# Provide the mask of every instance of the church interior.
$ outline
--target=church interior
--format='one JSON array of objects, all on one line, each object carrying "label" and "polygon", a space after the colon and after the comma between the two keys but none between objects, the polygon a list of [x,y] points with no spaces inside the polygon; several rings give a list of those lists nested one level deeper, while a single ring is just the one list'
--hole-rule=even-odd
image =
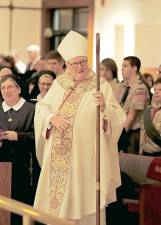
[{"label": "church interior", "polygon": [[[87,53],[88,65],[94,73],[98,73],[109,82],[115,97],[127,115],[127,120],[117,143],[121,184],[116,190],[117,200],[105,206],[106,214],[106,223],[102,223],[97,218],[95,225],[161,225],[161,103],[161,4],[161,0],[29,0],[0,0],[0,26],[1,30],[0,41],[0,169],[0,225],[43,225],[47,224],[60,225],[81,225],[73,219],[63,218],[33,208],[33,204],[41,167],[34,151],[36,135],[34,137],[34,110],[38,102],[42,100],[54,82],[66,69],[67,65],[65,61],[57,52],[58,47],[69,31],[76,31],[87,39]],[[17,114],[20,108],[13,107],[14,111],[10,111],[5,101],[6,91],[15,87],[15,83],[21,90],[22,97],[34,107],[26,105],[25,113]],[[86,67],[86,60],[69,64],[79,67]],[[13,129],[14,133],[6,141],[2,134]],[[144,111],[148,106],[151,110],[150,119],[144,118]],[[123,101],[124,90],[126,85],[131,86]],[[68,52],[72,51],[72,44],[68,45]],[[14,217],[15,214],[21,215],[21,219]],[[134,80],[135,75],[139,76],[139,81]],[[17,150],[18,158],[14,158],[14,154]],[[26,150],[27,154],[23,154],[20,150]],[[23,136],[23,132],[27,132],[27,137]],[[8,81],[5,76],[12,76]],[[132,142],[132,149],[127,145]],[[97,34],[100,38],[97,44]],[[16,123],[12,125],[17,115]],[[93,223],[84,223],[84,225],[90,225]],[[132,70],[127,71],[128,65]],[[18,139],[19,145],[14,144]],[[21,81],[23,85],[23,94],[22,92]],[[96,184],[96,190],[100,186]],[[99,53],[97,48],[99,43]],[[148,131],[146,132],[146,122]],[[6,152],[10,152],[8,157]],[[24,182],[19,181],[24,178]],[[48,132],[45,137],[48,138]]]}]

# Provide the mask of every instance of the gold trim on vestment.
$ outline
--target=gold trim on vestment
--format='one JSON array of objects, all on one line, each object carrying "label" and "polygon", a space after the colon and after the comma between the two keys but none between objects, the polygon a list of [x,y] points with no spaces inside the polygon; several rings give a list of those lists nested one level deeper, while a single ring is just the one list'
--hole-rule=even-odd
[{"label": "gold trim on vestment", "polygon": [[63,200],[68,179],[70,170],[70,161],[72,152],[71,151],[72,147],[73,133],[73,129],[74,123],[78,108],[83,97],[86,92],[90,91],[96,87],[96,78],[95,74],[90,72],[91,76],[89,76],[89,79],[85,79],[80,82],[76,84],[69,75],[63,75],[58,77],[58,83],[66,90],[65,92],[64,99],[62,103],[59,108],[57,115],[61,116],[65,119],[67,119],[70,125],[67,129],[63,132],[58,131],[54,126],[53,130],[53,147],[51,153],[50,179],[50,212],[58,217]]}]

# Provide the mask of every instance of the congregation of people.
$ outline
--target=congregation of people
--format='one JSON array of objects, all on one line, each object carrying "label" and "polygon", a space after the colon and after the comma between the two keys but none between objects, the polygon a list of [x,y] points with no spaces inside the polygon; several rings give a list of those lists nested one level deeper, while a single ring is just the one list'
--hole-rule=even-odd
[{"label": "congregation of people", "polygon": [[[52,95],[58,96],[53,90],[61,91],[57,86],[53,86],[55,79],[62,83],[64,74],[67,74],[69,65],[64,62],[66,61],[57,50],[53,50],[47,53],[43,59],[40,55],[40,48],[36,45],[31,45],[27,48],[28,60],[27,65],[20,60],[16,51],[7,56],[0,54],[0,146],[0,162],[12,162],[12,186],[11,197],[17,200],[28,204],[33,205],[40,173],[41,169],[36,155],[35,144],[34,120],[35,112],[35,108],[45,97],[48,92],[50,96],[49,105],[54,101],[58,103],[48,90],[52,89]],[[136,56],[127,56],[122,61],[121,73],[123,79],[121,82],[118,77],[118,68],[116,62],[111,58],[105,58],[100,63],[100,76],[108,83],[112,90],[112,94],[118,104],[126,115],[126,119],[123,123],[123,128],[117,144],[119,153],[124,152],[134,154],[157,157],[161,157],[161,64],[158,68],[158,77],[154,78],[150,73],[141,74],[141,60]],[[12,224],[19,225],[21,221],[20,217],[12,214]],[[83,67],[86,60],[75,66]],[[67,118],[62,125],[66,127],[67,122],[74,123],[72,120],[66,122]],[[91,71],[89,74],[90,80],[93,75]],[[52,136],[57,138],[58,132]],[[68,93],[66,98],[70,98],[70,93]],[[71,65],[75,65],[72,61]],[[67,144],[66,148],[70,148]],[[57,147],[55,143],[54,147]]]},{"label": "congregation of people", "polygon": [[[114,60],[109,58],[103,59],[101,62],[100,71],[101,75],[110,83],[114,93],[114,96],[125,111],[127,115],[127,118],[122,132],[118,142],[118,150],[129,153],[146,155],[153,156],[161,156],[160,143],[158,139],[161,133],[159,120],[160,116],[159,117],[161,98],[160,100],[161,74],[161,66],[158,67],[158,77],[154,80],[153,76],[149,73],[141,74],[141,62],[139,58],[135,56],[128,56],[123,59],[122,68],[122,73],[123,81],[119,82],[118,77],[117,70],[118,72],[117,66]],[[154,137],[154,128],[156,132]]]}]

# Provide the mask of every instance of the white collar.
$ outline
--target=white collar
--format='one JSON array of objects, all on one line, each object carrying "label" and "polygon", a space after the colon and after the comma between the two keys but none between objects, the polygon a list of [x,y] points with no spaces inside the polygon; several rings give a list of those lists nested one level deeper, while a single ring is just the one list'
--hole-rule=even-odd
[{"label": "white collar", "polygon": [[13,109],[16,111],[18,111],[26,101],[25,99],[21,97],[17,104],[13,106],[12,107],[7,105],[5,101],[2,102],[2,107],[4,112],[6,112],[12,108]]}]

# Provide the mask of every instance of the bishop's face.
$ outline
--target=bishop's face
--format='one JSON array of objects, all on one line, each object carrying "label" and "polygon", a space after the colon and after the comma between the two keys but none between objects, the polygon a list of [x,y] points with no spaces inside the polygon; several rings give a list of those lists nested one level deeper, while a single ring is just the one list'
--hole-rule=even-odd
[{"label": "bishop's face", "polygon": [[66,63],[67,67],[67,71],[75,78],[80,77],[85,77],[87,74],[89,70],[87,61],[87,57],[82,56],[80,57],[76,57],[72,59],[67,62]]}]

